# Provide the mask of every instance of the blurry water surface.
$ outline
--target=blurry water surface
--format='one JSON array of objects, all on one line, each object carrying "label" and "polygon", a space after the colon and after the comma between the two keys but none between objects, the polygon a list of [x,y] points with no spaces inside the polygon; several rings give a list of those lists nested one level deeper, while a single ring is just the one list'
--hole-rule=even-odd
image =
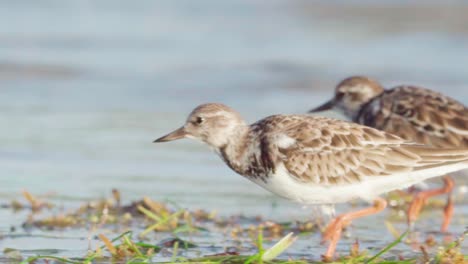
[{"label": "blurry water surface", "polygon": [[[150,143],[156,138],[180,126],[192,108],[203,102],[221,102],[232,106],[251,122],[273,113],[302,113],[331,96],[333,87],[339,80],[352,74],[366,74],[378,79],[388,86],[405,83],[422,85],[448,94],[468,104],[468,4],[463,1],[428,2],[424,1],[363,1],[294,1],[262,0],[222,1],[213,0],[195,1],[118,1],[114,0],[92,1],[83,0],[15,1],[2,0],[0,4],[0,131],[0,197],[5,202],[17,197],[23,188],[35,193],[53,192],[57,201],[71,204],[108,195],[112,187],[119,189],[127,201],[147,196],[157,199],[167,199],[188,207],[200,207],[217,210],[222,214],[239,213],[254,214],[261,213],[276,219],[305,218],[310,212],[273,196],[229,170],[215,155],[200,143],[188,140],[158,145]],[[14,220],[3,215],[0,219],[0,230],[6,230]],[[464,206],[458,210],[463,218],[468,215]],[[454,224],[454,231],[461,232],[464,226]]]}]

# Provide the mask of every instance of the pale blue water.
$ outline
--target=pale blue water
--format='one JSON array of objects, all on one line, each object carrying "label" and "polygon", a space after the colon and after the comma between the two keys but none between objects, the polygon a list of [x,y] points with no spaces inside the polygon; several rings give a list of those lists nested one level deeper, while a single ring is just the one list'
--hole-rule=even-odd
[{"label": "pale blue water", "polygon": [[[148,196],[158,199],[168,199],[184,206],[214,209],[225,215],[232,213],[263,214],[274,219],[303,219],[311,213],[275,197],[232,172],[212,153],[199,143],[187,140],[163,145],[151,144],[152,140],[181,125],[192,108],[203,102],[223,102],[238,110],[248,121],[253,121],[274,113],[302,113],[331,96],[332,88],[339,80],[352,74],[365,74],[375,77],[388,86],[404,83],[418,84],[440,91],[468,104],[468,33],[462,26],[468,23],[463,11],[468,9],[466,2],[454,1],[445,4],[418,2],[407,6],[406,1],[374,3],[367,2],[273,1],[137,1],[8,1],[0,1],[0,144],[0,194],[2,202],[18,197],[23,188],[38,194],[49,192],[57,193],[54,200],[72,206],[84,200],[106,196],[112,188],[119,188],[126,201]],[[6,212],[1,215],[0,230],[6,230],[13,223]],[[464,219],[468,216],[465,205],[458,210],[458,217]],[[460,233],[464,227],[460,224],[452,226],[454,233]]]}]

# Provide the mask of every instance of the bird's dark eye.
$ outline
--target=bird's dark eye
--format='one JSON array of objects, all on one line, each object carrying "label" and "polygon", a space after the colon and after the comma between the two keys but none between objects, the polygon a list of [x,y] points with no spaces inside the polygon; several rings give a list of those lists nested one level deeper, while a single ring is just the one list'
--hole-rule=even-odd
[{"label": "bird's dark eye", "polygon": [[345,92],[339,91],[337,91],[335,96],[337,100],[338,99],[341,99],[345,96]]},{"label": "bird's dark eye", "polygon": [[199,124],[203,123],[204,122],[204,118],[200,117],[197,117],[196,119],[196,123]]}]

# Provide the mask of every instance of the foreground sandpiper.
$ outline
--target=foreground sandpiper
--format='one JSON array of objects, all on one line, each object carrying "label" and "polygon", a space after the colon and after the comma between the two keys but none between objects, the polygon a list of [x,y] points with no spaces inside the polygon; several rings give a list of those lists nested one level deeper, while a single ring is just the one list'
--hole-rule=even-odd
[{"label": "foreground sandpiper", "polygon": [[[441,148],[468,148],[468,110],[465,106],[451,98],[424,88],[412,86],[398,86],[387,91],[377,82],[369,78],[361,76],[353,76],[342,81],[336,86],[334,98],[323,105],[310,111],[316,112],[334,108],[340,111],[355,122],[397,135],[404,139]],[[445,184],[443,188],[421,192],[416,195],[408,210],[408,222],[411,226],[416,219],[424,203],[429,197],[448,193],[449,197],[444,212],[444,220],[441,228],[443,232],[447,231],[453,212],[453,204],[450,195],[455,182],[447,175],[444,179]]]},{"label": "foreground sandpiper", "polygon": [[274,115],[261,120],[251,125],[247,124],[236,111],[222,104],[202,104],[193,110],[182,127],[154,141],[163,142],[186,138],[194,138],[204,142],[214,149],[230,168],[266,189],[280,196],[302,204],[328,204],[343,203],[355,198],[359,198],[369,202],[374,202],[373,206],[365,209],[340,215],[329,224],[323,235],[324,240],[330,240],[329,247],[324,255],[324,259],[332,259],[343,227],[355,219],[382,211],[386,206],[386,201],[378,196],[383,193],[410,186],[421,181],[468,167],[468,150],[433,148],[412,143],[391,134],[368,127],[333,119],[303,115]]}]

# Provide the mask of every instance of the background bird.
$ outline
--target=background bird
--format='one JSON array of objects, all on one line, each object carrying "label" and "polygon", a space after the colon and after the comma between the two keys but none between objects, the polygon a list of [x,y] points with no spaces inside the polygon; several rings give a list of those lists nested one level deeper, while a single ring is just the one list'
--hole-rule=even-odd
[{"label": "background bird", "polygon": [[[336,86],[334,98],[309,112],[317,112],[332,109],[336,109],[355,122],[394,134],[408,140],[440,148],[468,148],[468,109],[462,104],[447,96],[424,88],[413,86],[399,86],[386,90],[378,82],[367,77],[359,76],[355,76],[344,79]],[[408,210],[408,222],[410,226],[416,220],[423,205],[429,197],[442,194],[451,193],[454,183],[451,177],[447,176],[443,179],[445,184],[442,188],[420,192],[416,194]],[[453,212],[453,203],[450,194],[444,210],[444,219],[441,230],[447,231]]]}]

